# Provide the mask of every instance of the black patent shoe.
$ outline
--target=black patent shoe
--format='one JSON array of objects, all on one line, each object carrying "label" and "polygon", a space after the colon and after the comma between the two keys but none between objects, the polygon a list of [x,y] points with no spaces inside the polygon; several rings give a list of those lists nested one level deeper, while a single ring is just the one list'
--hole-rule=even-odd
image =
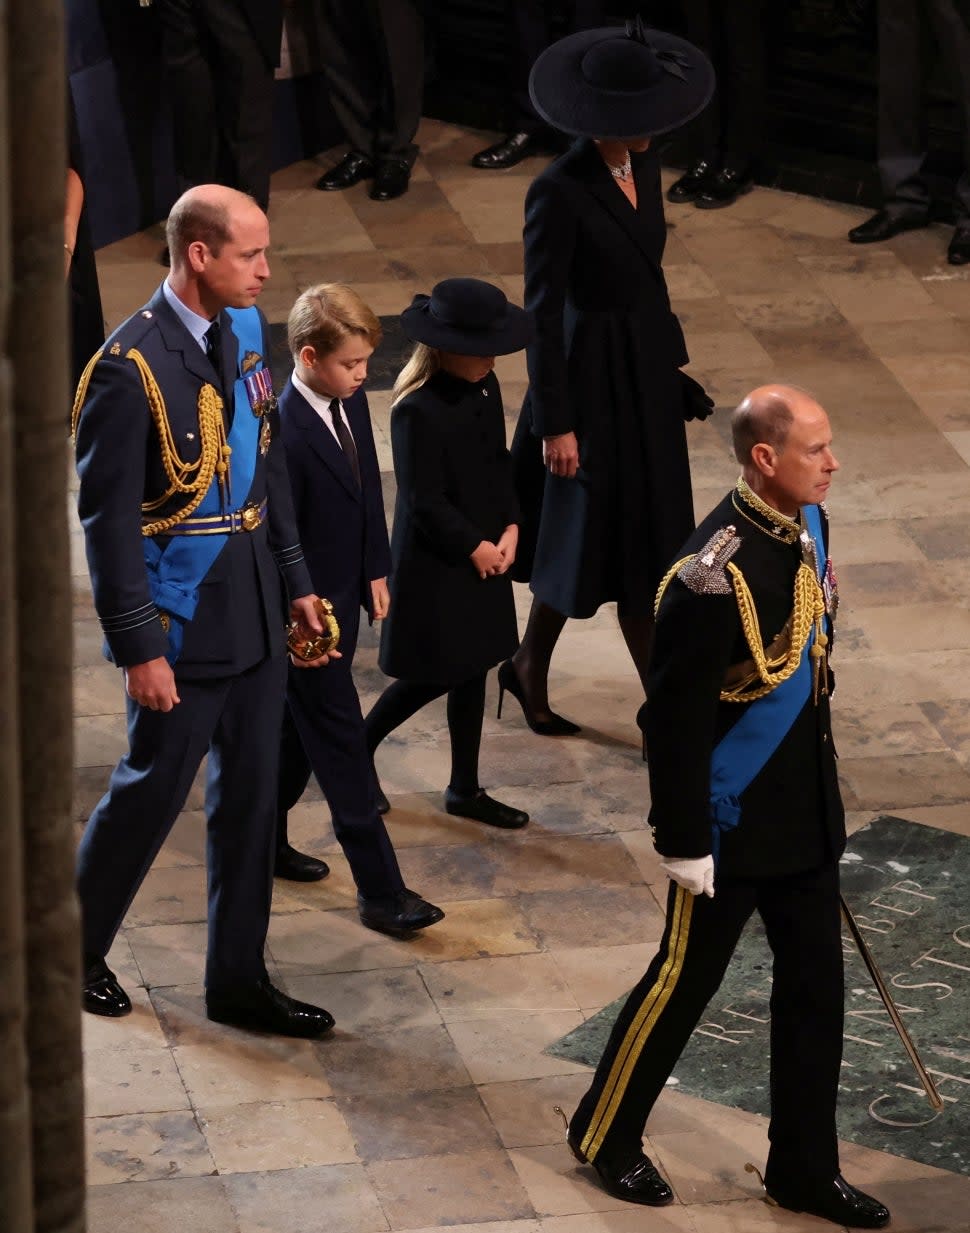
[{"label": "black patent shoe", "polygon": [[948,247],[948,260],[949,264],[957,266],[970,263],[970,225],[959,227],[955,230]]},{"label": "black patent shoe", "polygon": [[256,984],[244,989],[221,991],[207,990],[205,996],[207,1016],[211,1021],[293,1037],[313,1038],[332,1030],[335,1021],[332,1015],[324,1009],[289,997],[270,983],[267,976]]},{"label": "black patent shoe", "polygon": [[322,880],[329,875],[330,869],[326,862],[300,852],[287,843],[277,848],[274,867],[274,877],[301,882],[310,882]]},{"label": "black patent shoe", "polygon": [[384,815],[390,812],[391,804],[388,798],[384,792],[378,778],[375,770],[373,774],[373,782],[375,805],[376,809],[379,814]]},{"label": "black patent shoe", "polygon": [[552,736],[577,734],[580,730],[580,726],[550,711],[550,719],[537,719],[528,701],[512,660],[507,660],[500,665],[497,675],[499,690],[497,718],[501,718],[505,691],[509,693],[518,701],[527,724],[532,731],[538,734]]},{"label": "black patent shoe", "polygon": [[361,923],[368,928],[396,937],[405,937],[419,930],[424,929],[441,921],[445,915],[443,910],[425,900],[416,893],[406,889],[388,898],[367,898],[358,894],[358,910]]},{"label": "black patent shoe", "polygon": [[402,196],[409,188],[411,168],[405,159],[385,159],[378,164],[368,195],[372,200],[387,201]]},{"label": "black patent shoe", "polygon": [[796,1212],[803,1211],[842,1226],[852,1228],[877,1229],[885,1227],[890,1222],[891,1214],[883,1204],[848,1183],[839,1173],[831,1183],[803,1191],[797,1188],[765,1186],[769,1201],[776,1205]]},{"label": "black patent shoe", "polygon": [[598,1155],[593,1161],[588,1161],[571,1135],[567,1135],[567,1142],[574,1156],[582,1163],[590,1164],[599,1177],[603,1187],[613,1197],[630,1202],[651,1206],[666,1206],[673,1202],[674,1196],[672,1189],[659,1173],[648,1157],[642,1153],[623,1169],[615,1168],[602,1161]]},{"label": "black patent shoe", "polygon": [[110,1017],[121,1017],[130,1013],[132,1009],[130,999],[118,982],[115,976],[102,958],[86,960],[82,986],[82,1008],[89,1013]]},{"label": "black patent shoe", "polygon": [[458,795],[448,788],[445,793],[445,809],[448,814],[472,819],[500,829],[518,829],[523,827],[529,822],[529,815],[523,811],[515,809],[489,796],[481,789],[472,797],[463,797]]},{"label": "black patent shoe", "polygon": [[509,134],[499,142],[475,154],[471,160],[471,166],[483,169],[505,169],[515,166],[526,158],[540,152],[541,147],[538,138],[531,133],[520,131]]},{"label": "black patent shoe", "polygon": [[696,208],[709,210],[723,208],[732,205],[738,198],[751,190],[754,182],[749,171],[724,168],[708,180],[694,202]]},{"label": "black patent shoe", "polygon": [[929,223],[927,211],[918,209],[894,210],[882,209],[864,222],[848,232],[848,238],[851,243],[862,244],[885,241],[904,231],[925,228]]},{"label": "black patent shoe", "polygon": [[346,189],[361,181],[373,177],[375,169],[373,161],[358,150],[350,150],[339,163],[321,176],[316,183],[316,188],[323,191],[337,191]]},{"label": "black patent shoe", "polygon": [[674,182],[667,191],[666,195],[668,200],[675,203],[682,203],[694,201],[704,189],[715,173],[712,164],[707,160],[699,160],[690,166],[686,173]]}]

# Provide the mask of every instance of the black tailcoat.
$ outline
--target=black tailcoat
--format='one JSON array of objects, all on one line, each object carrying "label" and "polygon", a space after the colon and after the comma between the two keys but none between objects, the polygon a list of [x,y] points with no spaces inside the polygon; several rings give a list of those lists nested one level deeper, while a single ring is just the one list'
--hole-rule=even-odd
[{"label": "black tailcoat", "polygon": [[[666,236],[658,157],[652,151],[632,157],[639,206],[635,209],[619,189],[593,142],[582,140],[544,171],[531,186],[526,200],[525,243],[526,307],[535,315],[537,336],[528,353],[530,385],[512,448],[524,514],[524,541],[515,578],[529,578],[536,596],[567,616],[588,617],[607,600],[625,600],[647,610],[666,564],[693,527],[693,512],[679,367],[689,362],[680,325],[671,308],[661,265]],[[574,431],[579,439],[580,469],[575,479],[550,476],[541,469],[540,437]]]},{"label": "black tailcoat", "polygon": [[510,575],[480,579],[469,557],[483,540],[497,542],[507,525],[519,523],[518,505],[513,487],[499,384],[493,373],[473,384],[440,372],[394,407],[391,418],[392,447],[398,489],[392,535],[391,607],[382,632],[380,666],[389,676],[454,685],[485,671],[517,650],[518,636]]}]

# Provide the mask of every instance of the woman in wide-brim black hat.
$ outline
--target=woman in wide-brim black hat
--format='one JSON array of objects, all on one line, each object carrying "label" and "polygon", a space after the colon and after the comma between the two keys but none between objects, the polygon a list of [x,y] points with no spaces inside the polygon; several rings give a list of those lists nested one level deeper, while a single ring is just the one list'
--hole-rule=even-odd
[{"label": "woman in wide-brim black hat", "polygon": [[396,679],[383,693],[364,721],[371,755],[384,738],[430,701],[445,694],[452,756],[451,778],[445,794],[445,811],[508,829],[526,825],[528,815],[486,795],[477,777],[487,671],[516,650],[518,637],[510,571],[517,548],[519,516],[498,382],[493,371],[495,357],[523,349],[535,336],[530,315],[508,302],[502,290],[477,279],[448,279],[436,285],[430,296],[419,294],[401,316],[403,330],[415,343],[414,352],[395,383],[391,417],[391,435],[397,491],[391,546],[390,607],[383,624],[379,663],[384,672]]},{"label": "woman in wide-brim black hat", "polygon": [[533,730],[554,736],[579,730],[548,707],[547,676],[556,641],[568,617],[591,617],[604,602],[616,601],[620,628],[643,683],[652,635],[653,596],[664,571],[694,525],[685,420],[709,415],[713,403],[681,369],[689,361],[681,329],[670,305],[661,263],[666,237],[659,162],[652,139],[687,122],[707,104],[714,87],[713,69],[703,53],[680,37],[644,28],[638,20],[624,28],[603,28],[574,34],[549,47],[533,65],[529,89],[536,109],[550,124],[581,139],[537,178],[526,197],[525,238],[526,305],[535,318],[536,340],[527,353],[530,384],[512,448],[524,518],[515,577],[530,582],[535,598],[519,651],[499,671],[499,684],[517,697]]}]

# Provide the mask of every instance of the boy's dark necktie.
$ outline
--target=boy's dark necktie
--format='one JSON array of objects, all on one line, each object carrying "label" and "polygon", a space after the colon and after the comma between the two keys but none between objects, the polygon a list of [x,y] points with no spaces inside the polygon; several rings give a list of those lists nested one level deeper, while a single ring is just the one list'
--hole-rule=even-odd
[{"label": "boy's dark necktie", "polygon": [[331,402],[329,406],[332,416],[336,435],[341,448],[346,457],[354,476],[357,486],[361,488],[361,476],[358,455],[354,440],[343,414],[340,400],[335,398]]}]

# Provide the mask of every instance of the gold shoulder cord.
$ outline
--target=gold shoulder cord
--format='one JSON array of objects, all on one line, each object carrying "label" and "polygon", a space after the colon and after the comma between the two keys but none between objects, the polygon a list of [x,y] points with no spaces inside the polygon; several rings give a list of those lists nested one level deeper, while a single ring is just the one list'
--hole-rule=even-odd
[{"label": "gold shoulder cord", "polygon": [[[172,433],[163,394],[144,356],[137,349],[130,349],[125,357],[134,362],[139,372],[152,418],[159,438],[161,460],[170,486],[158,498],[142,504],[142,512],[148,513],[159,508],[177,493],[190,494],[190,499],[184,507],[169,517],[142,525],[143,538],[165,532],[193,513],[201,504],[216,474],[225,500],[228,495],[228,472],[231,449],[226,439],[222,399],[212,384],[204,383],[198,394],[198,416],[200,439],[200,455],[197,461],[188,464],[179,456]],[[103,354],[103,350],[92,357],[82,373],[75,398],[72,416],[72,434],[75,433],[94,367]]]},{"label": "gold shoulder cord", "polygon": [[[731,578],[743,630],[756,670],[730,688],[721,690],[720,701],[746,703],[763,697],[794,674],[814,625],[815,640],[811,649],[813,660],[814,697],[825,691],[822,669],[828,639],[824,629],[825,607],[824,594],[812,568],[803,562],[795,575],[790,645],[785,654],[775,659],[767,660],[753,596],[739,568],[732,561],[725,566]],[[691,556],[676,562],[663,578],[658,589],[654,610],[656,615],[669,582]]]}]

